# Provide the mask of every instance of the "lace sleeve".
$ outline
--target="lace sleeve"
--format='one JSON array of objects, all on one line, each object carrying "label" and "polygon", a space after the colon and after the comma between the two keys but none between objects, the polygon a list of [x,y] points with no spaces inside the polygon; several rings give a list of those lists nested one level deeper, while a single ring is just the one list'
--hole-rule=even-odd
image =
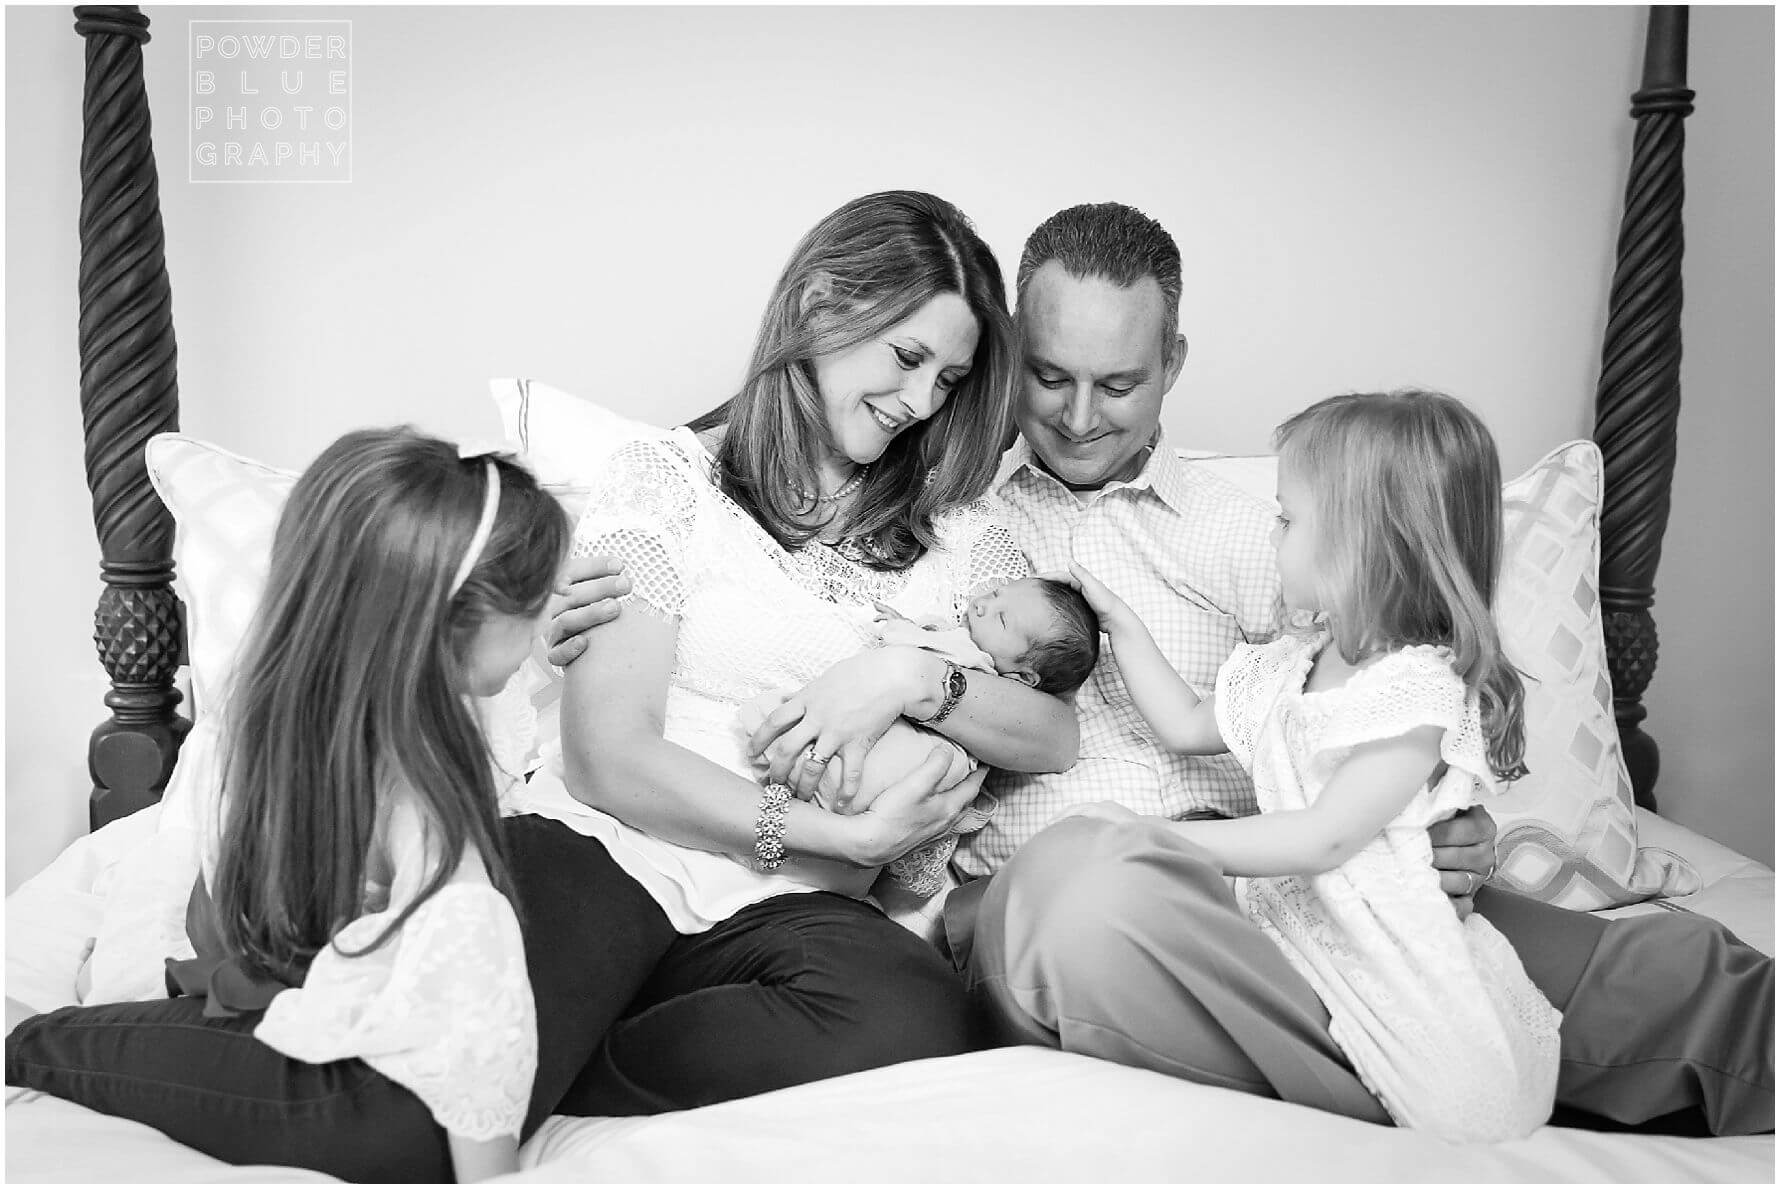
[{"label": "lace sleeve", "polygon": [[469,852],[448,884],[416,910],[395,938],[375,950],[364,950],[415,895],[432,866],[432,851],[414,807],[399,803],[392,812],[384,844],[394,871],[388,909],[356,919],[317,955],[303,986],[276,996],[254,1035],[289,1056],[317,1064],[356,1056],[421,1098],[441,1128],[471,1140],[486,1140],[520,1133],[538,1060],[535,1009],[526,970],[522,937],[512,905],[490,885],[479,855]]},{"label": "lace sleeve", "polygon": [[1031,574],[1031,567],[1016,543],[998,500],[987,497],[949,513],[942,538],[954,555],[954,614],[960,618],[970,598]]},{"label": "lace sleeve", "polygon": [[366,1052],[367,1063],[416,1094],[445,1130],[476,1141],[520,1134],[538,1061],[535,1009],[525,966],[522,937],[510,903],[486,883],[454,882],[432,897],[404,926],[397,960],[387,985],[361,1024],[374,1029],[380,1017],[390,1025],[390,1040],[402,1035],[414,1040],[393,1052]]},{"label": "lace sleeve", "polygon": [[1261,728],[1286,675],[1307,652],[1305,644],[1294,636],[1287,636],[1263,645],[1238,644],[1218,671],[1214,687],[1216,699],[1215,710],[1218,728],[1226,746],[1245,771],[1252,773],[1255,747]]},{"label": "lace sleeve", "polygon": [[686,597],[691,555],[690,544],[697,517],[698,494],[691,462],[668,442],[655,438],[638,438],[618,448],[604,464],[600,480],[592,489],[574,537],[572,557],[606,554],[619,558],[634,587],[621,601],[638,603],[667,618],[680,616]]},{"label": "lace sleeve", "polygon": [[1421,726],[1442,728],[1441,758],[1450,766],[1475,776],[1481,791],[1493,790],[1495,782],[1487,760],[1478,704],[1455,671],[1445,650],[1429,646],[1416,646],[1394,652],[1352,679],[1337,699],[1327,719],[1314,733],[1313,752],[1326,762],[1361,744],[1399,737]]}]

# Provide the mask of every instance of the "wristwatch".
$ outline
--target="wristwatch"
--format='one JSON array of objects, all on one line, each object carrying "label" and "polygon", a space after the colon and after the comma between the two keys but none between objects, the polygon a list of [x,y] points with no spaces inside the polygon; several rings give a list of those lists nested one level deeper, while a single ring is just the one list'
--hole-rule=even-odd
[{"label": "wristwatch", "polygon": [[964,669],[956,663],[948,659],[943,662],[947,665],[946,673],[942,681],[942,698],[939,706],[933,715],[925,719],[913,720],[925,725],[932,725],[942,722],[955,709],[967,688],[967,679]]}]

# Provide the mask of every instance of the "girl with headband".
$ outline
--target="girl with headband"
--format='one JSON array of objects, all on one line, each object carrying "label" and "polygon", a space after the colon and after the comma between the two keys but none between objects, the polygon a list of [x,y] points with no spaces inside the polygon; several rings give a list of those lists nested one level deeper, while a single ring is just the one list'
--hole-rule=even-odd
[{"label": "girl with headband", "polygon": [[470,698],[497,694],[528,655],[566,550],[569,529],[558,504],[514,461],[491,455],[462,458],[456,446],[403,429],[355,431],[331,445],[297,481],[278,523],[265,595],[223,711],[220,814],[186,916],[194,958],[167,961],[168,999],[62,1009],[21,1023],[7,1039],[7,1080],[143,1123],[229,1163],[298,1165],[353,1181],[467,1181],[517,1169],[517,1146],[537,1063],[534,1005],[499,819],[499,781]]}]

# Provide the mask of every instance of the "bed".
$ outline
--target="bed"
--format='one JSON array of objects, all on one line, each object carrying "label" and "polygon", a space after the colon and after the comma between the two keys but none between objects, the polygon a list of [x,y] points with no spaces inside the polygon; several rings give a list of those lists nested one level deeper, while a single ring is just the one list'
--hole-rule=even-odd
[{"label": "bed", "polygon": [[[552,1119],[524,1148],[518,1181],[1341,1181],[1771,1181],[1774,1171],[1773,1136],[1697,1139],[1548,1127],[1514,1144],[1463,1147],[1062,1053],[1016,1047],[896,1066],[694,1111],[643,1119]],[[155,832],[157,808],[191,724],[181,714],[181,665],[190,658],[185,606],[174,590],[175,517],[153,488],[143,450],[151,436],[179,428],[174,342],[140,50],[148,21],[131,7],[76,8],[87,55],[81,213],[81,392],[87,471],[106,579],[94,634],[114,687],[91,745],[91,832],[7,898],[7,997],[39,1011],[76,1001],[75,974],[98,925],[113,872]],[[1598,463],[1598,516],[1585,521],[1598,561],[1598,605],[1588,623],[1611,680],[1612,768],[1624,831],[1637,839],[1626,876],[1673,894],[1618,897],[1609,913],[1699,912],[1723,921],[1756,948],[1773,953],[1773,871],[1662,818],[1656,811],[1656,743],[1641,727],[1656,657],[1652,601],[1674,465],[1679,406],[1681,138],[1692,94],[1685,86],[1686,9],[1652,9],[1643,84],[1632,102],[1636,133],[1597,404],[1596,442]],[[7,1090],[7,1179],[25,1182],[214,1182],[323,1180],[299,1169],[228,1167],[148,1130],[40,1094]],[[495,392],[517,401],[508,432],[522,443],[543,390],[518,382]],[[1212,459],[1234,484],[1270,488],[1264,459]],[[1513,827],[1503,828],[1504,877],[1515,876]]]}]

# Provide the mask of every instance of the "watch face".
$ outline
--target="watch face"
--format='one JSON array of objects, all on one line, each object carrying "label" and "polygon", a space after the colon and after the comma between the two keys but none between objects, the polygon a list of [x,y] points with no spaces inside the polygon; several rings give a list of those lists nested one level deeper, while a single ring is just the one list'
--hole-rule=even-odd
[{"label": "watch face", "polygon": [[949,670],[947,680],[947,696],[954,698],[961,697],[967,690],[967,679],[962,668],[954,666]]}]

